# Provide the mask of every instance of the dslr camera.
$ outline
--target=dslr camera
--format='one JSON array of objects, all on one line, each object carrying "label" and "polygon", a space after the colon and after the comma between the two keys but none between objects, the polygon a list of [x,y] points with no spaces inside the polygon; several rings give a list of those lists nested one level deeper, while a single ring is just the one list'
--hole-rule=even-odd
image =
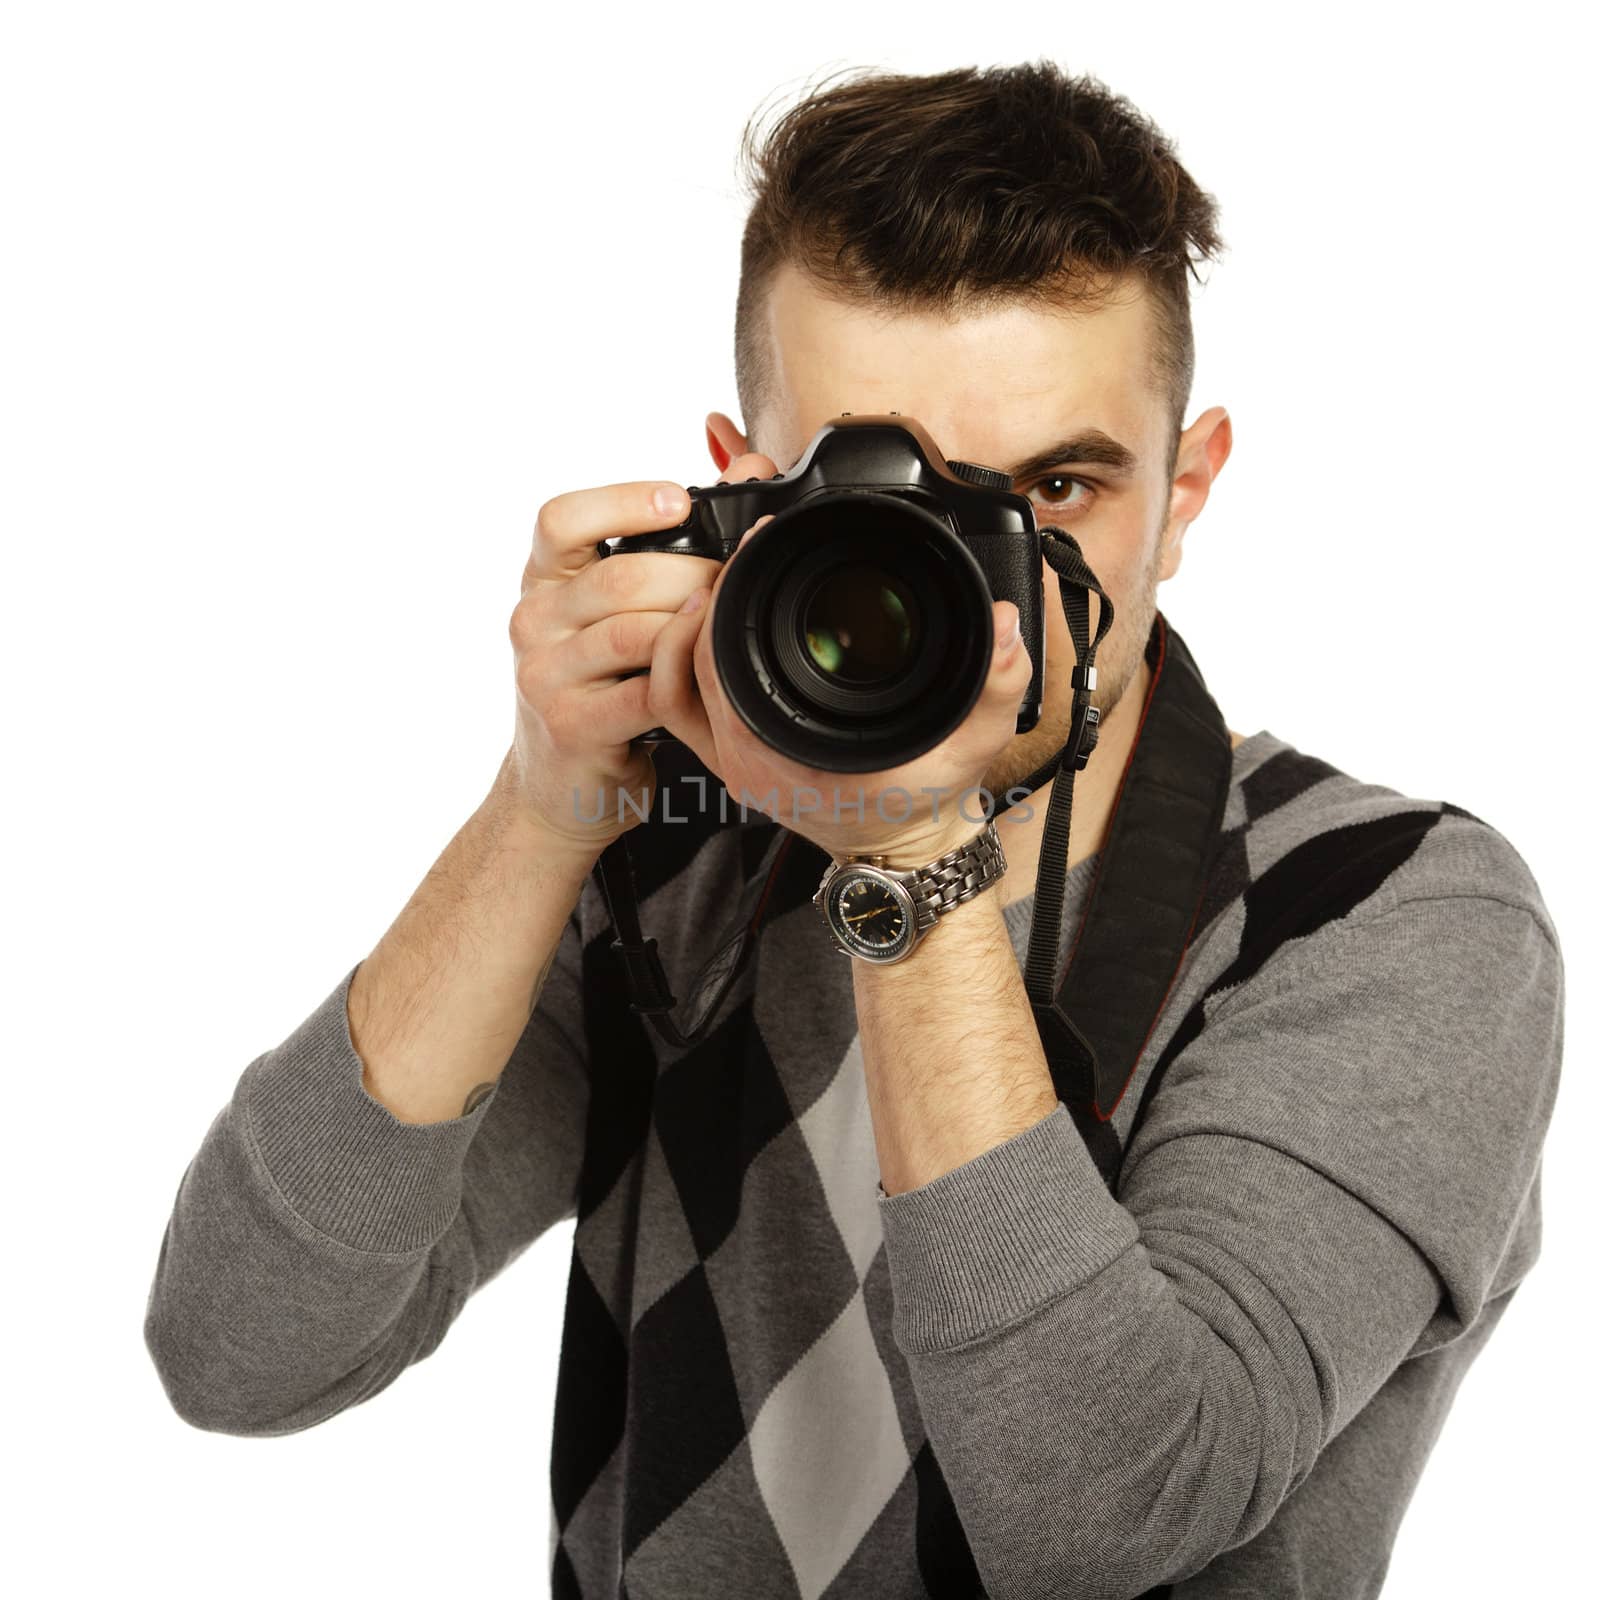
[{"label": "dslr camera", "polygon": [[[712,620],[712,655],[726,699],[754,734],[776,752],[805,766],[843,774],[891,769],[928,751],[962,723],[979,698],[993,651],[992,600],[1014,602],[1033,672],[1016,717],[1018,733],[1038,723],[1045,665],[1041,547],[1031,505],[998,469],[944,458],[921,424],[892,412],[879,415],[842,414],[821,427],[787,475],[688,489],[691,511],[677,527],[607,539],[597,548],[604,558],[660,550],[728,561],[747,528],[772,514],[722,580]],[[666,729],[652,729],[635,742],[669,741]]]}]

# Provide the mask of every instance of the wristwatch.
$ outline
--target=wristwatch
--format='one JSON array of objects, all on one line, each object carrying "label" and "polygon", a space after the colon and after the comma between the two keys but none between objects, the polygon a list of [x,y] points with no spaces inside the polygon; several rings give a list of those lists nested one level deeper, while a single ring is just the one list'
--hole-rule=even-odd
[{"label": "wristwatch", "polygon": [[846,858],[829,866],[812,901],[828,925],[840,951],[872,964],[889,964],[905,959],[944,913],[986,890],[1004,874],[1007,865],[995,823],[991,819],[972,840],[914,871],[888,869],[883,855]]}]

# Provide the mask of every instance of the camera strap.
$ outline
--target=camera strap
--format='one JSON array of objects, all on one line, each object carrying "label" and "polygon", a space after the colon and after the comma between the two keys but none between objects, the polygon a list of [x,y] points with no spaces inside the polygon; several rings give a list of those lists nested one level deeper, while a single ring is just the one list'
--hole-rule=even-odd
[{"label": "camera strap", "polygon": [[613,934],[612,948],[624,965],[633,1013],[645,1015],[660,1037],[677,1047],[691,1045],[706,1035],[756,942],[772,890],[796,835],[779,827],[762,863],[766,870],[747,881],[728,931],[696,975],[682,1025],[674,1016],[678,1005],[657,950],[657,940],[644,937],[639,919],[636,886],[626,833],[603,849],[593,871],[610,915]]},{"label": "camera strap", "polygon": [[[1061,975],[1060,938],[1074,776],[1082,764],[1081,704],[1088,692],[1076,670],[1073,732],[1059,755],[1011,792],[1034,789],[1053,776],[1041,848],[1024,980],[1058,1097],[1070,1107],[1104,1171],[1114,1141],[1093,1138],[1093,1124],[1109,1122],[1159,1018],[1196,925],[1232,779],[1232,747],[1224,719],[1182,638],[1158,610],[1144,648],[1152,678],[1072,947]],[[1078,662],[1091,665],[1112,607],[1070,537],[1042,529],[1045,558],[1057,573]],[[1100,624],[1089,641],[1087,592],[1101,594]]]},{"label": "camera strap", "polygon": [[[1182,639],[1158,610],[1144,650],[1152,678],[1072,949],[1061,974],[1061,931],[1074,777],[1087,760],[1097,738],[1098,710],[1090,704],[1095,654],[1113,619],[1112,605],[1070,535],[1042,529],[1043,557],[1056,573],[1075,651],[1073,711],[1068,739],[1045,764],[1007,792],[1018,799],[1051,781],[1023,978],[1056,1090],[1069,1107],[1108,1182],[1116,1157],[1115,1140],[1096,1136],[1116,1108],[1161,1013],[1196,922],[1232,776],[1232,749],[1225,722]],[[772,890],[796,835],[779,827],[758,870],[747,882],[727,932],[701,967],[682,1021],[655,944],[642,933],[626,833],[605,847],[594,870],[611,919],[614,950],[624,964],[633,1011],[645,1016],[664,1041],[684,1047],[705,1037],[754,947]],[[1093,637],[1088,633],[1090,591],[1102,599]]]}]

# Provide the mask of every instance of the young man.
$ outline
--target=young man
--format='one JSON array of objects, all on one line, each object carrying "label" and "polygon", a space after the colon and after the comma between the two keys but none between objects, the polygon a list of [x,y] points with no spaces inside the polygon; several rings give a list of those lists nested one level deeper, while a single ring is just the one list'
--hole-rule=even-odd
[{"label": "young man", "polygon": [[[1454,806],[1356,780],[1268,732],[1230,733],[1220,839],[1172,987],[1117,1102],[1087,1116],[1061,1099],[1022,982],[1048,785],[996,821],[1008,870],[946,912],[899,962],[843,961],[810,899],[830,864],[869,854],[911,871],[972,843],[979,827],[958,808],[799,810],[792,796],[808,774],[761,745],[726,704],[708,641],[725,574],[763,555],[757,527],[728,564],[667,552],[598,561],[598,541],[683,520],[682,485],[624,482],[558,495],[541,509],[511,631],[518,662],[515,736],[490,792],[384,937],[287,1039],[248,1066],[185,1176],[157,1265],[145,1335],[174,1407],[195,1426],[245,1435],[303,1430],[371,1396],[436,1347],[468,1297],[558,1220],[576,1216],[552,1463],[552,1577],[557,1596],[1371,1596],[1451,1396],[1539,1252],[1539,1154],[1558,1082],[1565,980],[1555,931],[1527,865],[1499,832]],[[1228,414],[1212,407],[1184,426],[1193,361],[1185,274],[1219,249],[1214,209],[1149,122],[1097,84],[1039,65],[921,77],[867,76],[822,90],[786,114],[758,151],[736,329],[742,428],[713,410],[707,440],[723,481],[774,477],[841,413],[914,417],[947,456],[1007,470],[1042,525],[1071,532],[1114,608],[1098,661],[1099,744],[1074,787],[1062,940],[1082,925],[1167,634],[1155,598],[1230,451]],[[1005,793],[1066,741],[1075,653],[1054,570],[1045,572],[1047,682],[1038,728],[1014,731],[1031,664],[999,600],[987,688],[955,734],[865,788]],[[666,1044],[633,1012],[593,864],[626,830],[645,924],[681,997],[752,886],[761,889],[758,940],[709,1032],[688,1046]],[[707,774],[737,797],[780,793],[777,822],[692,802]],[[573,799],[617,789],[673,798],[679,825]],[[648,754],[629,740],[662,723],[683,742]]]}]

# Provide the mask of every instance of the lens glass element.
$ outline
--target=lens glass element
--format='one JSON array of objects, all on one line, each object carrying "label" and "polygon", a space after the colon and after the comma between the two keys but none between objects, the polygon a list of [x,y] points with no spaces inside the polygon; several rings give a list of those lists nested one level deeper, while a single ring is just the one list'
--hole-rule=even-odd
[{"label": "lens glass element", "polygon": [[916,600],[907,585],[895,575],[875,566],[853,563],[832,569],[815,587],[805,605],[803,624],[806,647],[812,661],[822,673],[840,682],[862,685],[882,683],[903,671],[914,657],[921,630]]}]

